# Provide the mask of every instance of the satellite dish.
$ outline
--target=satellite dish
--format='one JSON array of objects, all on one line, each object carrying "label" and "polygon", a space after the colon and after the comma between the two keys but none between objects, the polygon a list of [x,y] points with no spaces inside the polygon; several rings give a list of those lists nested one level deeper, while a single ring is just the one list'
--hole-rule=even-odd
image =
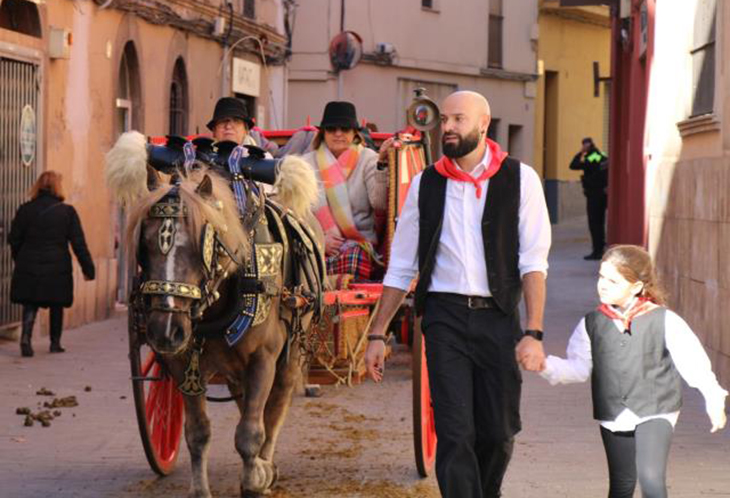
[{"label": "satellite dish", "polygon": [[343,31],[335,36],[331,41],[329,47],[329,54],[332,65],[336,71],[353,69],[360,61],[363,53],[362,46],[362,39],[357,33],[350,31]]}]

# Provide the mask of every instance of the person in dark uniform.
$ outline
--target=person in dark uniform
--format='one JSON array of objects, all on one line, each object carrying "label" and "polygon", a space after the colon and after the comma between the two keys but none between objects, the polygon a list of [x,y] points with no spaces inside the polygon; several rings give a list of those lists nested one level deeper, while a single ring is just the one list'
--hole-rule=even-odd
[{"label": "person in dark uniform", "polygon": [[69,249],[69,243],[78,260],[85,280],[93,280],[95,276],[95,267],[85,241],[83,230],[77,212],[71,205],[65,204],[61,186],[62,175],[53,171],[46,171],[40,175],[30,192],[31,200],[20,206],[12,222],[8,240],[15,265],[11,282],[11,301],[23,306],[22,320],[21,351],[22,356],[29,357],[34,355],[31,342],[33,326],[39,308],[50,308],[50,353],[65,352],[60,342],[63,326],[63,309],[71,306],[73,302],[73,283],[71,255]]},{"label": "person in dark uniform", "polygon": [[[368,334],[369,342],[365,358],[368,374],[377,382],[383,379],[385,331],[418,273],[418,282],[415,293],[415,307],[422,320],[437,439],[436,472],[441,494],[447,498],[491,498],[501,496],[502,481],[513,451],[515,434],[520,430],[521,373],[518,364],[530,371],[542,369],[545,358],[541,341],[551,229],[541,182],[535,170],[504,153],[497,143],[486,138],[491,116],[488,101],[478,93],[462,91],[450,95],[443,103],[441,117],[442,142],[444,157],[413,178],[395,233],[382,297]],[[526,328],[522,330],[517,306],[525,290]]]},{"label": "person in dark uniform", "polygon": [[570,169],[582,171],[581,182],[586,200],[589,229],[592,241],[592,252],[583,258],[587,260],[598,260],[602,258],[605,247],[605,226],[607,203],[608,173],[608,156],[598,149],[590,137],[583,138],[581,151],[575,155],[570,165]]}]

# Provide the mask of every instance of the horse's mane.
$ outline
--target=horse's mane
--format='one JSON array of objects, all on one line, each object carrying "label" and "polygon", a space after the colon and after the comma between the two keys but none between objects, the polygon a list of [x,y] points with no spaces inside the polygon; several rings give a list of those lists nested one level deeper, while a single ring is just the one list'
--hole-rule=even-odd
[{"label": "horse's mane", "polygon": [[[240,262],[247,260],[251,253],[251,242],[240,222],[236,203],[227,181],[212,171],[203,169],[190,174],[188,178],[181,177],[178,189],[178,193],[187,210],[187,216],[183,219],[195,250],[200,251],[200,241],[203,228],[206,223],[210,223],[215,229],[224,244],[238,255],[236,259]],[[130,207],[126,243],[130,256],[134,256],[138,248],[141,224],[147,218],[150,208],[168,194],[174,186],[167,184],[159,187],[138,198]],[[209,199],[202,197],[196,190],[204,175],[208,175],[213,185],[213,196]]]}]

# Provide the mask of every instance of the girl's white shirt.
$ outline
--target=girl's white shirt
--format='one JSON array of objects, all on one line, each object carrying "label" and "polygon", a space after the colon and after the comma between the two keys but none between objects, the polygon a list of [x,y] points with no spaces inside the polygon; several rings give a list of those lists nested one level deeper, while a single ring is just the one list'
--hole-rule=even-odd
[{"label": "girl's white shirt", "polygon": [[[723,409],[728,392],[720,386],[711,368],[711,363],[699,340],[685,321],[671,310],[667,310],[665,316],[665,338],[666,346],[679,373],[689,386],[698,389],[703,395],[708,416],[714,414]],[[584,317],[576,327],[569,341],[566,352],[567,359],[551,355],[546,358],[546,368],[539,374],[552,385],[584,382],[590,378],[592,369],[592,355],[590,339],[586,330]],[[641,417],[626,407],[615,420],[599,422],[603,427],[613,432],[632,431],[640,424],[651,419],[664,418],[675,427],[680,411]],[[620,320],[612,320],[619,331],[623,333],[623,325]]]}]

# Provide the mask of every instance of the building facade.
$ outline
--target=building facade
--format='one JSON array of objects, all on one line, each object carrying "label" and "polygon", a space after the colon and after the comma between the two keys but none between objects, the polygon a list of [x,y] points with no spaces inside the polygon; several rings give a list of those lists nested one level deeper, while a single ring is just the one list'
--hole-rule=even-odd
[{"label": "building facade", "polygon": [[544,177],[547,204],[553,223],[578,216],[586,216],[585,200],[579,180],[580,173],[569,169],[570,162],[580,149],[582,138],[591,137],[600,149],[608,151],[610,83],[604,79],[610,71],[610,49],[611,29],[609,8],[605,6],[593,6],[575,7],[561,6],[559,0],[540,0],[539,9],[538,74],[533,153],[535,169]]},{"label": "building facade", "polygon": [[630,243],[647,246],[655,259],[660,278],[668,291],[670,306],[684,317],[700,338],[724,386],[730,384],[730,313],[726,304],[730,298],[730,206],[728,202],[730,151],[730,94],[725,55],[730,53],[730,41],[724,34],[730,26],[730,5],[714,0],[689,0],[683,3],[664,0],[625,0],[613,4],[612,67],[612,165],[609,195],[609,242]]},{"label": "building facade", "polygon": [[[292,2],[285,0],[243,0],[228,2],[221,0],[150,2],[139,0],[56,0],[52,1],[0,0],[0,191],[0,228],[5,239],[12,217],[39,173],[53,168],[63,174],[67,201],[77,207],[97,269],[97,280],[85,283],[75,262],[75,303],[67,315],[67,327],[108,317],[116,302],[125,300],[127,270],[123,250],[124,217],[106,189],[104,179],[104,156],[121,132],[134,128],[147,135],[205,133],[216,100],[221,96],[235,94],[245,99],[260,124],[283,122],[286,85],[284,64],[287,56],[286,12]],[[9,303],[9,286],[12,264],[7,243],[0,245],[0,329],[11,330],[20,319],[20,307]]]},{"label": "building facade", "polygon": [[[308,0],[298,3],[288,80],[288,126],[294,128],[304,125],[309,118],[312,124],[319,124],[325,103],[332,100],[349,100],[356,105],[360,118],[375,124],[380,131],[396,131],[406,127],[406,111],[416,87],[424,87],[430,97],[438,102],[454,90],[475,90],[489,98],[492,110],[490,133],[506,150],[528,163],[532,163],[536,85],[537,0],[467,0],[456,2],[441,0],[405,0],[394,2],[383,0]],[[328,52],[331,40],[342,31],[353,31],[362,41],[362,58],[357,66],[349,70],[335,71]]]}]

